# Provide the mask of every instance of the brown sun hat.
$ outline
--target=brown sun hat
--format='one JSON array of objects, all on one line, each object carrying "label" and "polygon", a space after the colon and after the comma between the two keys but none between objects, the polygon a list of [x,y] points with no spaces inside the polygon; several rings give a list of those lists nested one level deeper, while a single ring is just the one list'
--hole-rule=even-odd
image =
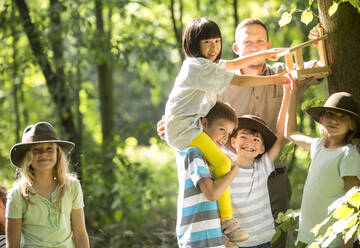
[{"label": "brown sun hat", "polygon": [[57,143],[62,149],[66,154],[71,152],[71,151],[75,145],[73,142],[59,140],[56,134],[55,130],[51,124],[47,122],[38,122],[38,123],[27,126],[24,130],[21,143],[18,143],[13,146],[10,151],[10,160],[15,167],[20,167],[26,153],[30,148],[32,146],[37,144],[48,143]]},{"label": "brown sun hat", "polygon": [[257,116],[248,114],[246,115],[242,115],[242,116],[238,118],[238,126],[237,130],[240,129],[250,129],[255,130],[261,134],[263,139],[264,143],[265,152],[269,150],[273,145],[276,142],[277,138],[276,136],[270,128],[266,126],[266,124],[264,120]]},{"label": "brown sun hat", "polygon": [[360,112],[360,108],[359,104],[351,94],[346,92],[338,92],[331,95],[322,107],[309,107],[306,111],[315,121],[320,122],[320,117],[324,111],[328,110],[345,114],[352,118],[356,122],[358,130],[354,137],[359,138],[360,134],[359,130],[360,128],[360,118],[359,114]]}]

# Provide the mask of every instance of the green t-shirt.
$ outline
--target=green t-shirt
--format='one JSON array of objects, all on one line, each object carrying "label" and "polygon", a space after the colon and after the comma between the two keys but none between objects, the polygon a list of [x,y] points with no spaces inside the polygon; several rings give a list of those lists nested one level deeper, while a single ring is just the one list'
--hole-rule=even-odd
[{"label": "green t-shirt", "polygon": [[54,203],[57,198],[57,194],[56,189],[51,195],[51,201],[36,193],[36,191],[32,188],[29,189],[33,194],[30,195],[30,201],[35,204],[26,204],[18,189],[14,187],[9,191],[6,210],[6,218],[22,218],[22,247],[28,248],[43,247],[70,248],[75,247],[72,239],[71,216],[71,211],[74,209],[79,209],[84,208],[83,195],[80,183],[76,180],[71,180],[71,190],[66,190],[61,201],[61,212],[58,211]]},{"label": "green t-shirt", "polygon": [[[349,144],[336,149],[328,149],[324,147],[324,138],[315,139],[311,146],[311,157],[312,161],[309,169],[304,188],[301,209],[298,238],[301,242],[309,244],[314,240],[314,236],[311,230],[316,224],[320,224],[328,215],[328,207],[336,200],[345,195],[345,186],[343,177],[348,176],[356,176],[360,180],[360,154],[353,145]],[[332,243],[330,247],[340,247],[343,242],[341,239],[338,239]]]}]

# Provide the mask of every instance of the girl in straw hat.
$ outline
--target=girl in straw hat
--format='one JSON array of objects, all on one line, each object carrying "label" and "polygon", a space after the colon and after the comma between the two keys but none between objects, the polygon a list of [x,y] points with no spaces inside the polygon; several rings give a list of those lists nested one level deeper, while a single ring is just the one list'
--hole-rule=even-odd
[{"label": "girl in straw hat", "polygon": [[[308,175],[304,187],[302,200],[298,239],[304,246],[312,243],[315,237],[311,230],[316,224],[320,224],[328,215],[328,207],[336,200],[341,197],[354,186],[358,186],[360,177],[360,156],[357,150],[351,143],[352,137],[359,137],[360,118],[359,113],[360,107],[351,94],[344,92],[333,93],[322,107],[313,107],[308,109],[307,112],[312,118],[320,124],[324,136],[320,138],[314,138],[297,131],[296,118],[296,100],[298,85],[300,83],[292,83],[292,87],[287,117],[287,126],[285,133],[285,137],[292,142],[310,151],[312,161],[308,171]],[[353,247],[353,241],[351,238],[345,245],[339,234],[339,236],[333,240],[329,247]],[[320,234],[327,230],[327,226],[324,226],[324,228],[320,229]]]},{"label": "girl in straw hat", "polygon": [[74,146],[74,143],[58,139],[54,129],[48,122],[40,122],[25,128],[22,138],[22,142],[14,145],[10,152],[10,160],[16,167],[20,169],[20,177],[9,192],[6,210],[6,232],[8,247],[44,247],[89,247],[89,241],[85,226],[83,207],[84,207],[82,190],[79,182],[73,174],[69,174],[67,156]]}]

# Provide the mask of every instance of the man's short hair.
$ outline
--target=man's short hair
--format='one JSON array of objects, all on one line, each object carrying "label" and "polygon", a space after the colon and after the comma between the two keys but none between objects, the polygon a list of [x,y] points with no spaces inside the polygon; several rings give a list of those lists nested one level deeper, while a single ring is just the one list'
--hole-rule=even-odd
[{"label": "man's short hair", "polygon": [[0,187],[0,198],[4,205],[6,205],[7,199],[7,189],[5,187],[1,186]]},{"label": "man's short hair", "polygon": [[246,18],[248,19],[244,19],[243,21],[239,23],[236,29],[235,36],[235,42],[239,41],[238,40],[238,34],[242,28],[248,25],[254,25],[254,24],[262,26],[265,29],[267,37],[267,41],[269,41],[269,36],[268,31],[266,26],[260,19],[254,18]]},{"label": "man's short hair", "polygon": [[219,101],[217,101],[215,105],[211,108],[208,114],[207,114],[205,118],[208,120],[209,125],[211,125],[212,122],[218,119],[224,119],[232,122],[235,124],[235,128],[237,127],[238,123],[238,119],[235,111],[229,104]]}]

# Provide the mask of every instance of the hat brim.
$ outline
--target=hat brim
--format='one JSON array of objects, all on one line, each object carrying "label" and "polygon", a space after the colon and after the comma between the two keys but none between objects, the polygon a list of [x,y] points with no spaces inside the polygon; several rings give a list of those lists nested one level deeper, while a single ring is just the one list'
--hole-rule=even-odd
[{"label": "hat brim", "polygon": [[21,163],[22,163],[26,152],[30,149],[30,147],[37,144],[50,143],[55,143],[59,145],[64,152],[66,154],[70,153],[74,147],[76,145],[72,142],[60,140],[46,140],[44,141],[40,141],[25,143],[18,143],[13,146],[10,151],[10,159],[11,163],[17,167],[21,167]]},{"label": "hat brim", "polygon": [[246,129],[250,129],[258,131],[262,136],[263,137],[265,152],[266,152],[273,146],[277,139],[276,135],[272,132],[272,130],[262,123],[256,120],[249,118],[243,117],[239,117],[238,119],[239,123],[238,125],[238,129],[242,128]]},{"label": "hat brim", "polygon": [[355,138],[360,138],[360,116],[357,114],[351,111],[345,109],[333,107],[311,107],[306,110],[306,111],[316,122],[320,123],[320,118],[323,112],[328,110],[336,112],[345,114],[349,116],[356,122],[358,131],[357,132],[354,137]]}]

